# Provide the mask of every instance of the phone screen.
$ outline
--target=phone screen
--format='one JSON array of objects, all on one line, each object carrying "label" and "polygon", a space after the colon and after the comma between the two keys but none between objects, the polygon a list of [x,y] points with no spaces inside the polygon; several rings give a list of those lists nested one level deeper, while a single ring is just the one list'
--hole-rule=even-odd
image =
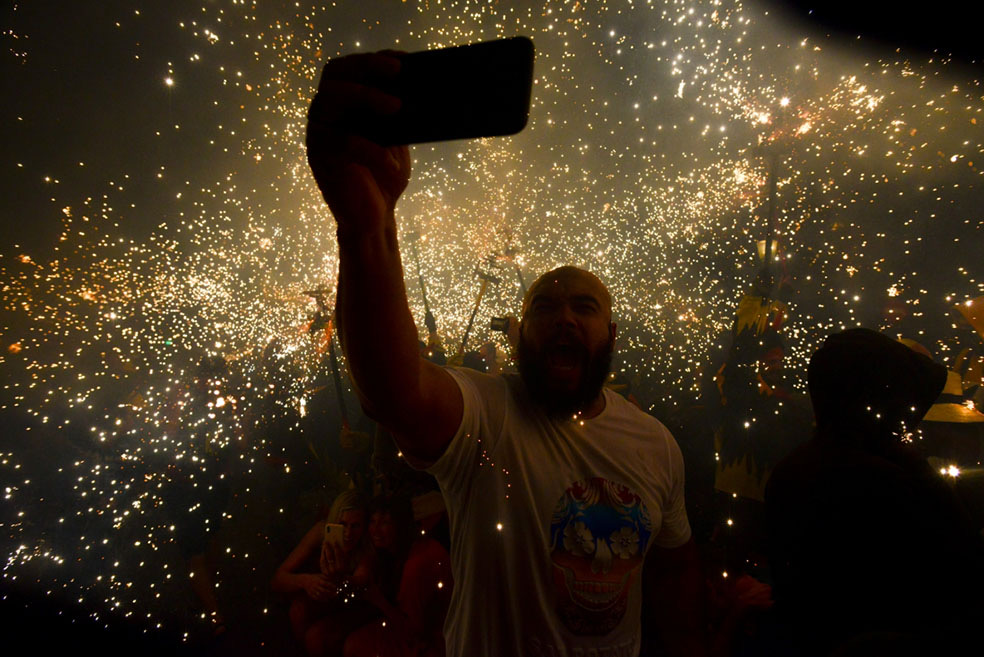
[{"label": "phone screen", "polygon": [[383,145],[407,144],[515,134],[524,128],[528,119],[532,91],[534,48],[532,41],[524,36],[414,53],[401,55],[402,67],[395,84],[385,90],[402,99],[401,109],[390,119],[374,121],[358,131]]},{"label": "phone screen", "polygon": [[344,525],[333,523],[326,523],[323,542],[340,547],[342,546],[344,538]]}]

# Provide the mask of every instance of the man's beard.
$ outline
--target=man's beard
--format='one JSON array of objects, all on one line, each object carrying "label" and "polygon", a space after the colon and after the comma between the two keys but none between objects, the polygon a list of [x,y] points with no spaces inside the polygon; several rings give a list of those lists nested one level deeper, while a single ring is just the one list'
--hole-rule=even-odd
[{"label": "man's beard", "polygon": [[555,389],[549,376],[546,350],[542,349],[538,352],[531,346],[525,336],[521,333],[517,351],[517,367],[531,398],[546,411],[549,416],[557,418],[569,418],[588,407],[599,394],[611,370],[615,340],[610,340],[603,346],[593,353],[586,349],[580,349],[580,375],[577,386],[573,391],[559,390]]}]

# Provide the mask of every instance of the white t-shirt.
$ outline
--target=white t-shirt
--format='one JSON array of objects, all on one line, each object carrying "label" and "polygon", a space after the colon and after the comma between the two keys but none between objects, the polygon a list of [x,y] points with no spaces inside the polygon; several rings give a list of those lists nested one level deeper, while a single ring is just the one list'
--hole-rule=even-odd
[{"label": "white t-shirt", "polygon": [[492,376],[466,369],[448,369],[462,390],[464,409],[462,423],[443,456],[428,469],[438,480],[449,512],[454,589],[444,631],[449,657],[513,656],[550,657],[635,657],[641,648],[642,563],[651,545],[674,548],[688,542],[691,533],[684,505],[683,456],[669,431],[659,422],[606,388],[604,411],[592,420],[553,421],[531,404],[518,375]]}]

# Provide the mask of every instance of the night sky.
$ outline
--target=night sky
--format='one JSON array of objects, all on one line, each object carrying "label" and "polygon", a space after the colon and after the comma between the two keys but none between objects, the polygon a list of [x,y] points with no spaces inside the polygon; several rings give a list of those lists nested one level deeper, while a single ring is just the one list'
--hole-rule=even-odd
[{"label": "night sky", "polygon": [[[516,137],[415,146],[412,183],[397,208],[411,308],[423,331],[423,302],[415,275],[418,256],[441,335],[450,350],[461,340],[479,285],[475,267],[490,267],[503,280],[482,303],[472,345],[503,338],[487,330],[490,318],[519,312],[520,286],[556,264],[573,264],[594,270],[612,289],[619,331],[620,374],[644,383],[661,407],[691,403],[709,364],[718,361],[738,303],[760,265],[755,247],[767,228],[769,151],[778,157],[779,270],[789,279],[788,367],[799,390],[808,357],[827,333],[856,324],[915,339],[948,364],[966,347],[981,355],[982,340],[954,309],[984,295],[981,198],[984,109],[975,44],[961,28],[948,33],[948,12],[880,22],[883,33],[860,40],[850,35],[873,24],[866,13],[850,24],[799,6],[730,2],[401,2],[9,2],[0,14],[2,220],[0,338],[4,416],[15,429],[0,446],[0,542],[4,580],[78,600],[92,615],[135,615],[144,623],[182,629],[188,621],[168,608],[185,593],[167,575],[178,570],[163,499],[173,462],[188,463],[197,449],[182,431],[206,425],[218,449],[239,449],[241,490],[291,490],[291,449],[261,441],[240,445],[260,410],[301,424],[323,373],[321,351],[305,330],[317,306],[303,291],[334,284],[338,265],[333,226],[306,166],[303,147],[304,117],[322,62],[337,54],[386,48],[415,50],[517,35],[531,36],[538,51],[530,125]],[[229,543],[229,569],[255,574],[282,549],[259,533],[246,543]],[[219,355],[231,365],[220,381],[195,392],[196,364]],[[239,513],[279,512],[273,506],[250,509],[244,492]]]}]

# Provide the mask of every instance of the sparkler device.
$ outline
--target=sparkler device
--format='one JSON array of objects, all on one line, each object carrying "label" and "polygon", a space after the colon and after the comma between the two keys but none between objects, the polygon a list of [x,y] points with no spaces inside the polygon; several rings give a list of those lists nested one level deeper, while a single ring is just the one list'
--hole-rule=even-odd
[{"label": "sparkler device", "polygon": [[527,37],[514,37],[474,44],[405,54],[400,56],[402,66],[394,84],[382,89],[402,99],[401,109],[392,117],[386,119],[374,118],[360,133],[383,145],[409,144],[460,139],[511,135],[520,132],[528,121],[533,79],[534,45]]}]

